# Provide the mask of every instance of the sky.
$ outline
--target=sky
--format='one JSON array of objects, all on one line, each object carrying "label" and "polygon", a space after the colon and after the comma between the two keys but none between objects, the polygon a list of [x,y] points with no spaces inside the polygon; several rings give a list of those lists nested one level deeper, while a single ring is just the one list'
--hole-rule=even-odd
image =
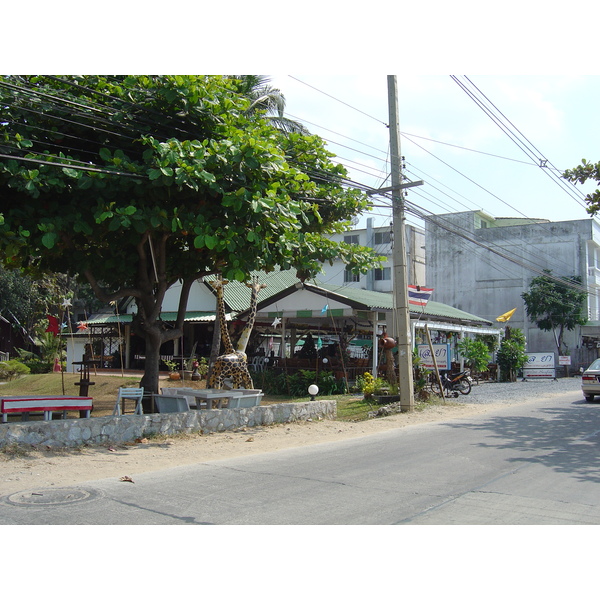
[{"label": "sky", "polygon": [[[401,153],[405,158],[404,175],[411,181],[423,180],[422,186],[408,190],[406,200],[429,215],[480,209],[494,217],[519,217],[542,218],[554,221],[590,218],[583,197],[596,187],[591,183],[575,186],[559,178],[562,172],[579,164],[582,158],[596,162],[600,161],[600,75],[414,75],[406,76],[396,75],[401,139]],[[348,169],[350,179],[377,189],[390,185],[389,145],[388,84],[386,75],[362,73],[358,74],[319,74],[271,75],[271,85],[281,90],[286,99],[286,115],[305,124],[311,131],[326,140],[327,146]],[[389,223],[392,209],[381,207],[390,200],[375,196],[373,210],[368,214],[377,226]],[[422,226],[423,220],[408,211],[407,222]]]}]

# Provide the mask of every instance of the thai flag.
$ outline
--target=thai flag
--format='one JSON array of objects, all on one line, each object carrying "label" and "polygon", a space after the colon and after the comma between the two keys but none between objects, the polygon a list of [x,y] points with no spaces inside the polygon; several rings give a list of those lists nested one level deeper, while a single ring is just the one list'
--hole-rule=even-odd
[{"label": "thai flag", "polygon": [[408,294],[409,304],[422,307],[426,306],[434,290],[431,288],[425,288],[420,286],[408,285]]}]

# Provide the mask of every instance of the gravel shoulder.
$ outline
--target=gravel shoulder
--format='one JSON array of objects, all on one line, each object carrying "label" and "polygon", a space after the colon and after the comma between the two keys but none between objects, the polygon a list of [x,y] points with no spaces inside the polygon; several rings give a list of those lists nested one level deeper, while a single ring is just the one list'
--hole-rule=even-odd
[{"label": "gravel shoulder", "polygon": [[0,453],[0,496],[28,489],[77,485],[91,479],[128,477],[135,481],[136,474],[178,466],[262,453],[283,449],[360,437],[393,429],[463,418],[508,406],[580,390],[580,379],[572,378],[553,381],[502,383],[486,383],[473,386],[471,394],[448,400],[446,405],[434,405],[423,410],[353,423],[327,420],[274,425],[206,435],[183,435],[170,438],[143,440],[137,443],[123,444],[107,447],[56,450],[38,449]]}]

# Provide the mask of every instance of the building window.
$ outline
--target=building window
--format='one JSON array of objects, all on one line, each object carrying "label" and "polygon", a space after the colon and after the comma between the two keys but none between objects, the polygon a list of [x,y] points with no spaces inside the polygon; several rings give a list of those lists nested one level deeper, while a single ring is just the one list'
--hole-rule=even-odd
[{"label": "building window", "polygon": [[391,268],[389,267],[385,267],[381,269],[375,269],[374,272],[374,279],[377,281],[391,280]]},{"label": "building window", "polygon": [[375,245],[379,245],[390,244],[391,242],[391,232],[389,231],[384,231],[380,232],[375,232],[374,237],[374,243]]},{"label": "building window", "polygon": [[360,245],[359,244],[359,235],[345,235],[344,238],[344,242],[348,244]]},{"label": "building window", "polygon": [[353,273],[351,269],[347,266],[344,272],[344,282],[346,283],[355,282],[359,282],[360,280],[360,275],[356,273]]}]

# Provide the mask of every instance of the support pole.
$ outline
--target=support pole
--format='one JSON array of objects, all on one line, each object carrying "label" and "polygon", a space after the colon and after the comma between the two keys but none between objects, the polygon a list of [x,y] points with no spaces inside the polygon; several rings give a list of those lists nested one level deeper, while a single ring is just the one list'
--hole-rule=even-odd
[{"label": "support pole", "polygon": [[410,337],[410,316],[408,299],[406,254],[405,247],[405,223],[402,184],[403,183],[400,147],[400,134],[397,98],[397,81],[395,75],[388,75],[388,92],[391,170],[393,219],[393,247],[392,251],[394,270],[394,275],[393,279],[398,342],[399,382],[400,402],[402,411],[414,411],[414,399],[412,361],[412,345]]}]

